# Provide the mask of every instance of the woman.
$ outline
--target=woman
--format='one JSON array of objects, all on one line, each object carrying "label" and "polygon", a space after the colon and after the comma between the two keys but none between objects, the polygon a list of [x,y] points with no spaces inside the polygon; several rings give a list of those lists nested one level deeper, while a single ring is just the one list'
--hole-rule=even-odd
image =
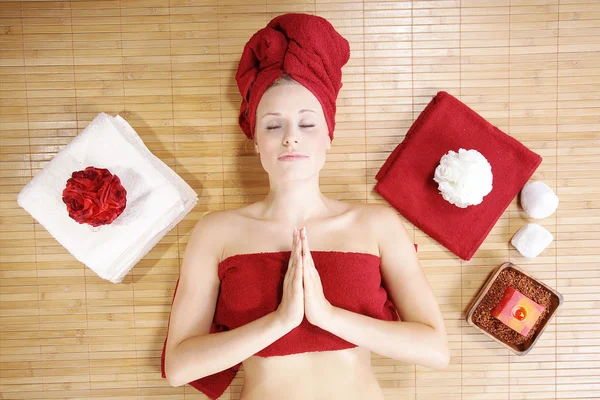
[{"label": "woman", "polygon": [[[216,399],[233,378],[236,364],[243,363],[245,375],[240,399],[312,399],[316,398],[383,399],[383,393],[371,368],[371,351],[394,359],[438,369],[447,367],[449,360],[446,332],[439,307],[418,261],[414,246],[398,214],[388,206],[346,203],[322,195],[318,178],[333,138],[336,97],[341,87],[341,67],[349,60],[349,44],[324,18],[303,14],[287,14],[276,18],[251,38],[244,50],[236,76],[242,99],[239,122],[269,176],[270,191],[263,200],[238,209],[207,213],[196,225],[187,245],[174,298],[163,355],[163,375],[173,387],[188,383]],[[387,315],[384,303],[369,303],[383,293],[382,280],[396,312]],[[219,390],[211,379],[220,371],[230,372]],[[231,325],[217,332],[213,319],[220,325]],[[377,284],[367,291],[370,282]]]}]

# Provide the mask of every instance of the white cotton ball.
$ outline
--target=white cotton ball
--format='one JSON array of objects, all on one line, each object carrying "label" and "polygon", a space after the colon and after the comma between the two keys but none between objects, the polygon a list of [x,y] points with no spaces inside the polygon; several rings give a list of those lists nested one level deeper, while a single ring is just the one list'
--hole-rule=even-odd
[{"label": "white cotton ball", "polygon": [[521,204],[525,212],[531,217],[535,219],[545,218],[553,214],[556,210],[559,203],[559,199],[552,189],[546,184],[540,181],[533,181],[526,184],[521,191]]},{"label": "white cotton ball", "polygon": [[438,183],[438,188],[443,198],[449,202],[461,208],[465,208],[471,205],[476,205],[482,203],[483,197],[491,192],[493,177],[490,164],[482,154],[476,150],[467,150],[460,148],[458,153],[451,150],[441,158],[440,163],[436,168],[433,179]]},{"label": "white cotton ball", "polygon": [[553,240],[553,235],[541,225],[533,223],[529,223],[522,227],[511,239],[511,243],[525,258],[536,258]]}]

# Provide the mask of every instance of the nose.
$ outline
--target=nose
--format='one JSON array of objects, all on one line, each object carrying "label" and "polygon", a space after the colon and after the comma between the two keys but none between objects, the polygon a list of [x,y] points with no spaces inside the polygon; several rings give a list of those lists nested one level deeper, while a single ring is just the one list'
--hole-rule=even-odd
[{"label": "nose", "polygon": [[290,126],[286,131],[286,132],[283,139],[284,143],[284,145],[288,145],[291,143],[298,143],[298,138],[296,132],[294,128]]}]

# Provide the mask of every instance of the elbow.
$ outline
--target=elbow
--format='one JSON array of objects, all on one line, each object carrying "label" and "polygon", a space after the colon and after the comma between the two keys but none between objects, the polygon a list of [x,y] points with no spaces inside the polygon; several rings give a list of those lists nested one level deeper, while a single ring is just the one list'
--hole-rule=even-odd
[{"label": "elbow", "polygon": [[448,352],[442,351],[436,351],[431,353],[426,357],[422,357],[420,361],[416,363],[420,365],[434,370],[444,370],[449,366],[450,362],[450,356]]},{"label": "elbow", "polygon": [[431,366],[431,368],[437,370],[441,370],[445,369],[449,366],[450,362],[450,356],[449,351],[447,348],[437,354]]},{"label": "elbow", "polygon": [[178,387],[184,384],[178,377],[177,370],[173,364],[173,357],[169,357],[168,352],[166,358],[165,356],[164,372],[168,383],[173,387]]},{"label": "elbow", "polygon": [[167,373],[166,378],[170,386],[175,387],[179,387],[186,384],[188,382],[184,382],[180,379],[178,379],[176,375],[172,374],[168,374]]},{"label": "elbow", "polygon": [[167,380],[170,386],[173,387],[178,387],[182,384],[176,381],[168,375],[167,376]]},{"label": "elbow", "polygon": [[169,379],[168,375],[167,378],[167,380],[170,386],[173,387],[177,387],[181,386],[180,384],[175,382],[175,381]]},{"label": "elbow", "polygon": [[435,328],[432,328],[431,335],[427,341],[426,349],[420,358],[421,362],[417,362],[418,364],[431,369],[437,370],[441,370],[445,369],[449,366],[451,359],[447,336],[446,334],[435,330]]},{"label": "elbow", "polygon": [[167,356],[165,359],[165,376],[169,384],[173,387],[179,387],[187,384],[195,380],[200,379],[206,376],[202,374],[197,374],[192,379],[189,375],[190,371],[185,369],[185,366],[181,364],[181,360],[172,357],[170,358]]},{"label": "elbow", "polygon": [[168,382],[170,386],[175,387],[181,386],[181,383],[176,379],[176,375],[172,372],[171,368],[167,362],[165,362],[165,373],[167,381]]},{"label": "elbow", "polygon": [[437,370],[441,370],[445,369],[449,366],[451,359],[447,338],[444,336],[440,342],[438,346],[436,346],[436,350],[433,355],[431,364],[430,368]]}]

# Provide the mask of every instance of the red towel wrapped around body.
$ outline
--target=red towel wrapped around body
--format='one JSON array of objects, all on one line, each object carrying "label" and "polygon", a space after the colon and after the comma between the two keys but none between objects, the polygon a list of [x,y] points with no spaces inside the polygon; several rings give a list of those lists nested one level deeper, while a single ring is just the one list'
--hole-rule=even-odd
[{"label": "red towel wrapped around body", "polygon": [[[275,311],[281,302],[283,291],[283,283],[291,251],[239,254],[226,258],[218,265],[218,273],[221,284],[214,317],[209,334],[235,329]],[[312,250],[311,255],[321,279],[325,297],[334,306],[382,320],[395,321],[400,320],[396,309],[383,284],[380,270],[381,258],[369,253]],[[353,348],[357,346],[329,332],[309,323],[305,316],[301,324],[265,348],[254,354],[261,357],[278,356],[308,352],[339,350]],[[214,400],[221,396],[234,378],[241,365],[241,362],[231,368],[188,383]],[[161,376],[165,379],[165,353],[168,333],[163,345],[161,360]],[[173,299],[177,293],[178,279]]]},{"label": "red towel wrapped around body", "polygon": [[[529,149],[516,139],[506,134],[491,124],[463,103],[448,93],[441,90],[430,102],[411,126],[404,139],[390,155],[375,177],[378,181],[374,189],[415,226],[464,260],[470,260],[508,206],[542,162],[542,157]],[[438,184],[432,179],[442,156],[450,150],[458,152],[459,148],[474,149],[481,153],[491,165],[493,178],[492,191],[484,197],[482,203],[464,208],[457,207],[444,199],[438,189]]]}]

